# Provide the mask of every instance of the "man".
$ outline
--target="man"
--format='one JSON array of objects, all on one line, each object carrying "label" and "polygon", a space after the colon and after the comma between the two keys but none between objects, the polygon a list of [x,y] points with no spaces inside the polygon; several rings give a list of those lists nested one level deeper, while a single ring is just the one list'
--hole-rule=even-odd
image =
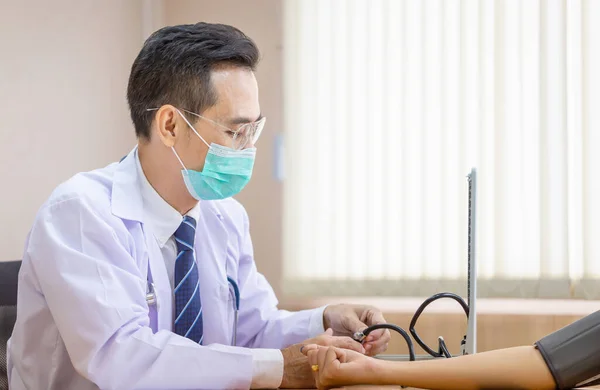
[{"label": "man", "polygon": [[386,350],[389,332],[380,332],[362,346],[348,336],[366,326],[385,321],[380,311],[370,307],[336,305],[293,313],[278,310],[272,289],[254,265],[247,214],[240,204],[231,199],[250,180],[258,137],[266,120],[261,115],[254,69],[260,56],[254,43],[240,31],[227,25],[201,24],[162,28],[147,40],[132,67],[127,95],[138,144],[122,161],[95,171],[79,174],[59,186],[41,208],[28,237],[19,280],[18,317],[9,346],[9,372],[11,389],[194,389],[304,387],[315,386],[306,357],[301,353],[300,342],[343,347],[372,355]]}]

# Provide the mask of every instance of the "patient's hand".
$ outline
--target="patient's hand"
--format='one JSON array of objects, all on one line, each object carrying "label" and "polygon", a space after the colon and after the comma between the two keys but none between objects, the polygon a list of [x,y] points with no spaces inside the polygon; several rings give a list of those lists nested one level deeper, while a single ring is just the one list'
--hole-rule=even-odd
[{"label": "patient's hand", "polygon": [[[306,354],[303,349],[306,347],[301,344],[296,344],[282,350],[282,354],[284,359],[284,373],[282,381],[281,388],[311,388],[315,385],[314,380]],[[333,346],[350,350],[358,354],[365,352],[363,346],[351,338],[344,336],[333,336],[333,331],[329,328],[326,332],[314,338],[305,341],[303,345],[322,346]]]},{"label": "patient's hand", "polygon": [[379,362],[375,359],[354,351],[335,347],[325,347],[312,344],[303,348],[303,353],[308,356],[309,363],[313,368],[313,375],[318,389],[327,389],[340,386],[362,384],[376,384],[380,381],[378,377],[378,372]]}]

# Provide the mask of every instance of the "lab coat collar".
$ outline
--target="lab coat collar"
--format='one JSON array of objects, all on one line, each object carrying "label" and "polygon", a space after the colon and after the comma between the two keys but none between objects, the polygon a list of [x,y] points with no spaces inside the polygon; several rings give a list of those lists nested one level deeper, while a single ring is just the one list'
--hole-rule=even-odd
[{"label": "lab coat collar", "polygon": [[[161,196],[152,186],[147,179],[141,166],[138,153],[134,153],[134,157],[137,175],[140,182],[140,190],[143,199],[145,212],[144,211],[145,223],[149,225],[155,236],[161,248],[162,248],[179,227],[183,220],[183,216],[167,202]],[[197,222],[200,214],[200,206],[198,202],[187,214]]]},{"label": "lab coat collar", "polygon": [[113,214],[119,218],[140,222],[144,223],[143,200],[140,190],[140,181],[136,171],[135,161],[136,145],[121,162],[117,164],[113,180],[111,203],[111,210]]},{"label": "lab coat collar", "polygon": [[[144,201],[141,190],[142,186],[141,178],[137,172],[136,162],[137,144],[122,161],[117,165],[113,180],[111,209],[113,214],[120,218],[145,223]],[[216,216],[220,220],[224,219],[221,212],[214,201],[204,201],[200,203],[202,212],[208,211]],[[194,210],[194,218],[201,212],[197,210]]]}]

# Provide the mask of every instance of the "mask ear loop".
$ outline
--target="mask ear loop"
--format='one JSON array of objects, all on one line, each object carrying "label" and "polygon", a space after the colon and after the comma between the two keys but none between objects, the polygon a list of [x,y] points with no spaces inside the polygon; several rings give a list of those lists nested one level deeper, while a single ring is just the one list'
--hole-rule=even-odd
[{"label": "mask ear loop", "polygon": [[[209,149],[211,147],[196,130],[190,123],[187,119],[181,112],[178,108],[175,107],[176,110],[179,114],[184,120],[187,124],[198,137],[206,144]],[[149,108],[145,110],[148,111],[156,111],[159,109],[157,108]]]},{"label": "mask ear loop", "polygon": [[187,168],[185,166],[180,158],[176,152],[173,146],[172,145],[171,149],[179,162],[180,162],[181,165],[186,172],[188,172]]},{"label": "mask ear loop", "polygon": [[[186,123],[192,130],[210,150],[210,146],[204,139],[196,130],[178,108],[175,108],[176,110]],[[183,168],[187,173],[187,169],[178,155],[173,146],[172,145],[171,149],[180,163]],[[154,111],[158,110],[158,108],[150,108],[145,111]]]},{"label": "mask ear loop", "polygon": [[210,146],[204,139],[196,130],[187,119],[181,112],[179,109],[175,108],[180,115],[187,124],[198,137],[205,143],[208,148],[210,148]]},{"label": "mask ear loop", "polygon": [[[175,108],[176,110],[186,123],[199,138],[206,144],[209,149],[211,147],[195,129],[187,119],[181,112],[179,109]],[[183,168],[187,173],[187,169],[180,158],[176,152],[173,145],[172,145],[171,149],[182,166]]]}]

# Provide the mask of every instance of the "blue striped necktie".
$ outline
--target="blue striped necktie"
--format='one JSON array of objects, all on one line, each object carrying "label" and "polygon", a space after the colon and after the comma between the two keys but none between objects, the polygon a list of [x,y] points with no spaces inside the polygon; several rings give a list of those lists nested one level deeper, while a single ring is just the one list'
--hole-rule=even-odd
[{"label": "blue striped necktie", "polygon": [[201,344],[203,339],[203,331],[202,310],[199,286],[199,276],[194,247],[194,242],[196,225],[196,221],[191,217],[185,216],[182,222],[174,234],[178,251],[175,263],[174,281],[175,309],[175,317],[174,328],[176,333]]}]

